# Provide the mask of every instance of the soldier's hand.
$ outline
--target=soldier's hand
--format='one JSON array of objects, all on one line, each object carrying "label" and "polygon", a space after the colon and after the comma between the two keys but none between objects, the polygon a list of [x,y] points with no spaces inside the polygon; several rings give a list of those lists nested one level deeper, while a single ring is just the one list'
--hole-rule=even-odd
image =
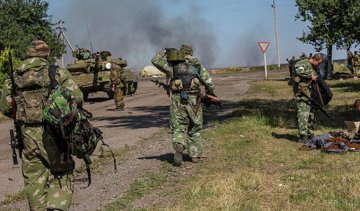
[{"label": "soldier's hand", "polygon": [[316,81],[317,80],[317,76],[313,75],[311,75],[311,80]]}]

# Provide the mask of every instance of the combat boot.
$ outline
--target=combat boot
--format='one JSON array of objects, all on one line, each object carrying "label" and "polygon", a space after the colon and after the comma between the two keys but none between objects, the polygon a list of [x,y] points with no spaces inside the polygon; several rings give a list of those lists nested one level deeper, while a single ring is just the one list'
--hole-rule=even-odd
[{"label": "combat boot", "polygon": [[305,136],[300,136],[298,142],[303,143],[307,143],[308,142],[308,138]]},{"label": "combat boot", "polygon": [[183,155],[184,147],[183,145],[178,143],[178,144],[175,145],[174,161],[174,165],[177,166],[181,166],[183,159]]}]

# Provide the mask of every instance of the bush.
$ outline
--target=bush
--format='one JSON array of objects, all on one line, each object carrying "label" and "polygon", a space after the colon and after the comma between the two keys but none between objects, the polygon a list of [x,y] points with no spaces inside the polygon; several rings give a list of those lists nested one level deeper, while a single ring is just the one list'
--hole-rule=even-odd
[{"label": "bush", "polygon": [[[11,50],[11,54],[14,55],[14,50],[7,48],[4,49],[4,50],[0,52],[0,87],[2,87],[4,83],[5,79],[9,77],[10,72],[9,55],[9,54]],[[12,56],[12,61],[14,70],[17,68],[21,61],[17,58]]]}]

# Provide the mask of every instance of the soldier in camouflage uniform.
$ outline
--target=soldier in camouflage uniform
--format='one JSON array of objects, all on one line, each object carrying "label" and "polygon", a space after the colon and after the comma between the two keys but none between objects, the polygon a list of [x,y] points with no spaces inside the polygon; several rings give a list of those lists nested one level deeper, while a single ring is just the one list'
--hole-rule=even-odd
[{"label": "soldier in camouflage uniform", "polygon": [[113,92],[114,90],[114,98],[116,109],[117,110],[123,111],[125,108],[124,98],[123,94],[123,90],[125,87],[124,83],[125,79],[125,77],[123,69],[121,66],[113,63],[112,66],[110,76],[112,87]]},{"label": "soldier in camouflage uniform", "polygon": [[[153,65],[166,74],[170,79],[171,93],[170,116],[170,127],[172,131],[172,142],[175,150],[174,157],[174,164],[177,166],[181,166],[183,159],[183,152],[187,151],[194,163],[198,162],[200,160],[203,150],[202,142],[200,132],[203,125],[203,114],[199,99],[200,91],[200,82],[194,73],[195,71],[211,88],[215,87],[206,69],[200,64],[199,60],[191,55],[192,51],[191,46],[186,45],[187,50],[191,49],[191,52],[186,52],[186,56],[182,59],[178,61],[168,61],[167,54],[170,54],[165,51],[158,51],[152,60]],[[185,45],[181,50],[185,51]]]},{"label": "soldier in camouflage uniform", "polygon": [[299,138],[301,142],[305,142],[310,139],[314,136],[314,110],[312,106],[310,101],[304,96],[303,92],[308,96],[310,96],[310,87],[311,81],[317,79],[317,74],[314,68],[323,62],[323,57],[321,53],[317,53],[310,59],[305,59],[298,61],[295,65],[293,76],[295,82],[293,86],[293,90],[297,108],[298,132]]},{"label": "soldier in camouflage uniform", "polygon": [[[31,74],[39,70],[43,70],[43,76],[40,80],[47,84],[40,88],[38,87],[29,88],[22,90],[17,87],[15,98],[16,104],[16,119],[21,126],[21,132],[24,148],[22,152],[22,171],[25,185],[24,190],[28,199],[30,210],[68,210],[70,206],[73,194],[73,189],[74,175],[73,177],[74,162],[71,158],[66,161],[60,158],[61,153],[56,143],[55,136],[44,126],[43,119],[43,108],[46,98],[49,93],[49,75],[48,77],[49,62],[46,60],[49,54],[49,49],[47,45],[44,41],[36,40],[31,43],[28,49],[28,54],[29,58],[21,63],[19,68],[14,74],[15,85],[21,84],[21,77],[27,74]],[[71,75],[66,69],[58,68],[55,72],[55,78],[58,83],[72,91],[72,97],[77,104],[81,105],[83,101],[83,94],[73,80]],[[11,90],[12,86],[11,81],[7,79],[3,88],[0,100],[0,111],[11,118],[12,108]],[[28,111],[33,115],[28,115],[24,110]],[[26,107],[25,108],[23,100],[25,100]]]}]

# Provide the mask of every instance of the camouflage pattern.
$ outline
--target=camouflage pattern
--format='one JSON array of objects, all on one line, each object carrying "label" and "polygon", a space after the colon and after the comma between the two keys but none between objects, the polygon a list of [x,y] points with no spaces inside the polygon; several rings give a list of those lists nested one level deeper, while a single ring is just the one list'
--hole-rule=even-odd
[{"label": "camouflage pattern", "polygon": [[[61,159],[61,152],[58,148],[51,130],[45,129],[43,125],[37,123],[36,125],[23,123],[21,127],[24,143],[24,147],[22,157],[22,169],[25,185],[24,189],[29,202],[30,210],[45,210],[49,208],[55,209],[68,210],[70,206],[73,194],[73,183],[74,179],[73,175],[74,163],[72,159],[65,160]],[[74,100],[80,105],[83,101],[83,95],[79,88],[75,83],[70,73],[65,69],[59,68],[56,72],[56,80],[63,86],[71,90]],[[0,100],[0,111],[5,114],[11,114],[11,84],[9,78],[3,87]],[[49,63],[45,60],[35,57],[22,62],[18,71],[26,71],[30,68],[34,68],[36,64],[42,64],[38,68],[48,67]]]},{"label": "camouflage pattern", "polygon": [[192,46],[187,44],[182,44],[180,48],[180,50],[184,52],[185,55],[189,55],[192,56],[193,52]]},{"label": "camouflage pattern", "polygon": [[293,77],[299,77],[301,82],[294,83],[293,87],[293,91],[296,103],[297,110],[298,128],[298,134],[301,139],[308,139],[314,136],[313,125],[314,127],[314,121],[315,117],[313,108],[312,108],[311,103],[307,98],[300,93],[300,88],[310,97],[310,89],[311,77],[312,75],[317,76],[315,70],[307,58],[306,60],[301,60],[296,63],[293,75]]},{"label": "camouflage pattern", "polygon": [[114,68],[112,68],[110,75],[111,83],[114,90],[114,97],[115,105],[117,109],[124,109],[125,106],[123,93],[124,85],[123,80],[124,82],[124,77],[125,77],[122,69]]},{"label": "camouflage pattern", "polygon": [[203,114],[201,106],[200,106],[195,114],[196,107],[196,103],[197,95],[189,95],[189,103],[185,104],[181,103],[181,98],[179,94],[171,94],[170,115],[170,126],[172,133],[172,138],[173,148],[177,143],[184,145],[186,150],[190,157],[201,157],[203,150],[202,141],[200,132],[202,128],[203,124]]},{"label": "camouflage pattern", "polygon": [[352,58],[352,62],[354,71],[357,76],[360,76],[360,54],[357,53],[359,52],[355,52]]},{"label": "camouflage pattern", "polygon": [[35,40],[29,45],[27,51],[27,55],[30,57],[42,57],[44,58],[48,56],[50,52],[50,50],[48,46],[44,41],[40,40]]},{"label": "camouflage pattern", "polygon": [[[175,92],[171,94],[170,115],[170,127],[172,131],[172,141],[174,148],[177,143],[183,144],[187,152],[192,158],[201,157],[203,150],[202,141],[200,132],[202,128],[203,122],[203,114],[201,106],[199,106],[196,112],[197,104],[197,94],[188,94],[189,97],[188,104],[182,103],[181,98],[179,93]],[[168,77],[173,78],[174,72],[172,65],[168,63],[166,58],[165,51],[158,51],[152,60],[153,65],[166,74]],[[202,66],[197,58],[193,57],[188,57],[187,61],[197,67],[200,71],[200,75],[211,88],[215,87],[205,67]]]}]

